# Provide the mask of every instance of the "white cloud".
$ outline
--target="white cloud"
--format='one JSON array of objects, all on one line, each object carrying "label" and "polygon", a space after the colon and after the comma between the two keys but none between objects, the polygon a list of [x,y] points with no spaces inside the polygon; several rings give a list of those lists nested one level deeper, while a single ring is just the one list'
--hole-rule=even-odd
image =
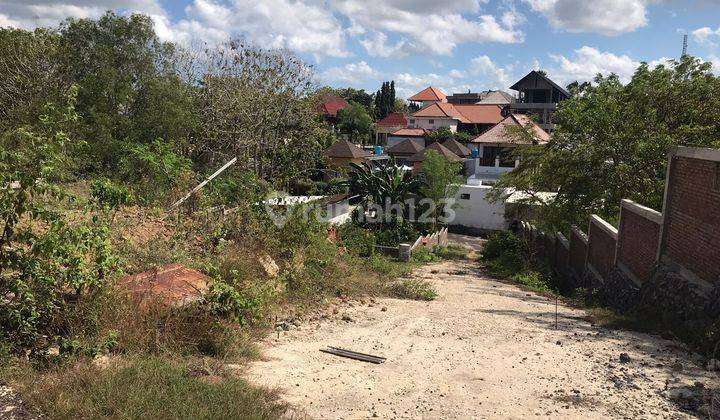
[{"label": "white cloud", "polygon": [[[488,42],[515,43],[523,41],[523,33],[516,27],[522,20],[519,14],[509,11],[499,19],[489,14],[484,14],[471,18],[464,16],[468,13],[476,14],[480,9],[480,2],[476,0],[449,0],[439,4],[435,1],[392,0],[374,3],[371,7],[363,0],[334,0],[330,3],[340,13],[344,15],[350,20],[352,27],[361,27],[370,34],[360,41],[369,54],[381,56],[400,56],[411,54],[449,55],[458,44],[469,42],[477,43]],[[390,33],[398,37],[398,40],[389,45],[387,40]]]},{"label": "white cloud", "polygon": [[508,72],[512,69],[499,66],[492,61],[487,55],[484,55],[473,58],[470,63],[470,72],[475,75],[485,76],[486,79],[484,84],[487,89],[507,89],[510,83]]},{"label": "white cloud", "polygon": [[38,26],[54,26],[67,18],[97,18],[109,10],[116,10],[122,12],[140,12],[148,14],[164,15],[164,10],[157,0],[67,0],[63,1],[51,0],[41,0],[13,1],[9,1],[0,3],[0,26],[9,26],[27,29],[32,29]]},{"label": "white cloud", "polygon": [[715,39],[720,40],[720,27],[714,30],[709,27],[705,27],[694,30],[692,33],[694,40],[700,44],[704,44],[712,46],[716,46]]},{"label": "white cloud", "polygon": [[712,65],[712,72],[716,75],[720,76],[720,57],[716,55],[712,55],[708,56],[707,61],[711,63]]},{"label": "white cloud", "polygon": [[647,5],[651,0],[600,0],[588,1],[566,0],[524,0],[535,11],[540,13],[546,17],[554,28],[571,32],[593,32],[611,36],[633,31],[647,25]]},{"label": "white cloud", "polygon": [[584,46],[579,49],[575,50],[575,56],[570,58],[560,55],[551,55],[551,57],[560,67],[548,70],[549,76],[556,82],[562,85],[565,85],[573,81],[592,81],[597,74],[609,75],[611,73],[617,74],[622,82],[628,82],[637,67],[641,64],[627,55],[618,55],[608,52],[602,52],[595,48],[587,46]]},{"label": "white cloud", "polygon": [[186,17],[175,25],[172,39],[180,41],[195,39],[214,41],[225,39],[234,34],[238,34],[263,47],[276,48],[287,48],[297,51],[330,56],[343,57],[348,55],[345,46],[345,32],[340,23],[322,3],[313,1],[304,2],[289,0],[265,0],[261,2],[253,0],[235,0],[227,6],[212,0],[195,0],[185,10]]},{"label": "white cloud", "polygon": [[455,79],[460,79],[465,78],[466,75],[465,72],[457,69],[453,69],[448,72],[448,76]]},{"label": "white cloud", "polygon": [[356,85],[369,79],[378,77],[379,73],[364,61],[362,61],[355,63],[348,63],[343,66],[330,68],[322,72],[320,76],[323,81],[330,82],[341,82]]}]

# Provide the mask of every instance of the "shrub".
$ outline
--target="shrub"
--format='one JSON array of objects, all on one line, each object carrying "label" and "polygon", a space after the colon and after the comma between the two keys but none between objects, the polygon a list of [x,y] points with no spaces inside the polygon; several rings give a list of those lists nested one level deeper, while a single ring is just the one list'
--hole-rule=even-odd
[{"label": "shrub", "polygon": [[411,252],[411,261],[419,263],[428,263],[441,261],[441,257],[434,253],[429,248],[421,247]]},{"label": "shrub", "polygon": [[208,307],[211,313],[229,318],[233,321],[243,324],[256,318],[263,304],[263,300],[259,297],[255,296],[244,296],[234,287],[221,281],[214,281],[210,290],[206,297]]},{"label": "shrub", "polygon": [[175,152],[172,145],[160,139],[156,139],[152,143],[136,145],[129,148],[128,154],[121,163],[121,175],[133,184],[138,197],[146,202],[152,202],[167,197],[169,192],[175,188],[181,180],[187,180],[192,177],[191,164],[190,160],[179,155]]},{"label": "shrub", "polygon": [[375,252],[376,238],[373,232],[351,223],[346,223],[338,227],[338,232],[342,246],[343,244],[351,254],[362,257],[367,257],[372,256]]},{"label": "shrub", "polygon": [[401,243],[413,242],[418,238],[419,233],[412,223],[402,220],[394,220],[391,224],[382,224],[376,234],[377,242],[380,245],[393,247],[397,246]]},{"label": "shrub", "polygon": [[469,251],[465,248],[461,246],[453,244],[450,244],[446,246],[437,246],[433,249],[433,253],[442,259],[447,260],[462,260],[467,259]]},{"label": "shrub", "polygon": [[527,245],[526,242],[511,232],[507,231],[499,231],[490,236],[484,246],[481,254],[481,258],[486,261],[494,260],[505,254],[521,254],[525,250]]},{"label": "shrub", "polygon": [[437,297],[437,293],[433,285],[426,280],[421,279],[407,278],[392,283],[388,286],[388,290],[391,296],[403,299],[421,300],[428,301],[435,299]]},{"label": "shrub", "polygon": [[[57,185],[49,183],[66,163],[65,151],[74,149],[77,143],[66,134],[77,117],[74,110],[74,98],[72,95],[65,109],[48,108],[40,126],[32,129],[19,129],[0,138],[0,186],[16,184],[16,188],[0,187],[0,297],[0,340],[9,343],[15,353],[37,355],[63,338],[71,328],[67,320],[86,318],[74,316],[74,312],[83,308],[91,308],[96,297],[102,294],[107,280],[113,275],[117,264],[111,248],[107,223],[102,215],[85,216],[82,221],[72,222],[54,208],[66,198],[65,191]],[[18,144],[35,147],[14,147]]]},{"label": "shrub", "polygon": [[93,180],[90,185],[91,196],[100,208],[105,208],[109,210],[116,210],[125,205],[129,204],[132,197],[130,192],[128,189],[121,185],[116,184],[106,178],[98,178],[100,179]]}]

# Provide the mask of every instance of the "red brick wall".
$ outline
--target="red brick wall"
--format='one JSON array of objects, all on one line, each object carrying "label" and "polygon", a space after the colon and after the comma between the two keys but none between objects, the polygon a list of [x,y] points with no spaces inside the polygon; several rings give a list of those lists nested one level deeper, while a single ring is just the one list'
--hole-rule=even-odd
[{"label": "red brick wall", "polygon": [[691,271],[704,280],[717,285],[720,283],[720,173],[720,162],[675,156],[671,166],[670,181],[666,206],[666,223],[663,242],[663,255]]},{"label": "red brick wall", "polygon": [[587,262],[605,279],[615,265],[615,255],[616,241],[615,237],[605,229],[603,229],[598,221],[591,219],[588,232],[588,247]]},{"label": "red brick wall", "polygon": [[656,263],[661,224],[657,221],[648,219],[648,218],[623,206],[621,209],[617,256],[617,261],[625,266],[636,276],[639,281],[644,282],[650,279],[653,270]]},{"label": "red brick wall", "polygon": [[584,239],[584,234],[582,237],[576,228],[572,228],[570,236],[570,243],[569,258],[570,266],[575,272],[576,276],[582,276],[584,272],[587,252],[587,244]]}]

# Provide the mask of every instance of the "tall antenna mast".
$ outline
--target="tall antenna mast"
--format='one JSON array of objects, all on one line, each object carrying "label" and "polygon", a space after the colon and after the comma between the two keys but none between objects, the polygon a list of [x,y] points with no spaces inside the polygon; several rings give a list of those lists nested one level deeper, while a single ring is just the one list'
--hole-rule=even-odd
[{"label": "tall antenna mast", "polygon": [[688,35],[684,33],[683,38],[683,45],[681,58],[685,57],[687,54],[688,39]]}]

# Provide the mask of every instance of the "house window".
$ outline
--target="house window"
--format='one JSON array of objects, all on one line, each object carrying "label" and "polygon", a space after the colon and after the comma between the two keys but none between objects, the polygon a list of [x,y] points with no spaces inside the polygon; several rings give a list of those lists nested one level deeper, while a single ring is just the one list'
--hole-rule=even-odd
[{"label": "house window", "polygon": [[433,119],[429,119],[428,121],[430,125],[431,123],[431,125],[434,124],[434,120]]},{"label": "house window", "polygon": [[720,162],[716,162],[715,167],[714,182],[713,189],[716,191],[720,191]]},{"label": "house window", "polygon": [[470,194],[466,193],[462,193],[460,196],[461,199],[465,200],[469,200],[470,198]]}]

